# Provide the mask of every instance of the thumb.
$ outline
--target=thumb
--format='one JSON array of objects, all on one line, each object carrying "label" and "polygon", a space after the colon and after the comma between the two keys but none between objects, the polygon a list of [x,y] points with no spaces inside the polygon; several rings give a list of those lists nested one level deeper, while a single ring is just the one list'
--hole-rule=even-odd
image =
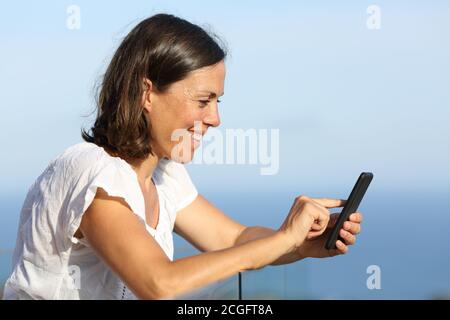
[{"label": "thumb", "polygon": [[320,230],[323,228],[316,222],[314,222],[311,227],[311,230],[317,230],[315,231]]}]

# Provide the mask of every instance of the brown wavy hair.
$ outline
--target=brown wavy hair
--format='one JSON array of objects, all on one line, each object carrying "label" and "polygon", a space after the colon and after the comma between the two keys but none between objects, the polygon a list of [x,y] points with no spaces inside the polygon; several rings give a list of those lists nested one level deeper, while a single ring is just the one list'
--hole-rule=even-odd
[{"label": "brown wavy hair", "polygon": [[150,132],[151,124],[146,117],[142,103],[142,96],[144,92],[144,78],[151,80],[154,89],[162,93],[173,83],[183,79],[191,72],[200,68],[216,64],[226,58],[226,52],[222,41],[214,34],[207,32],[202,28],[183,19],[169,14],[158,14],[144,20],[134,27],[130,33],[125,37],[116,51],[103,77],[96,100],[97,117],[94,124],[90,129],[91,133],[81,130],[82,137],[85,141],[94,143],[116,156],[126,159],[144,159],[150,154],[154,155],[150,146],[152,139]]}]

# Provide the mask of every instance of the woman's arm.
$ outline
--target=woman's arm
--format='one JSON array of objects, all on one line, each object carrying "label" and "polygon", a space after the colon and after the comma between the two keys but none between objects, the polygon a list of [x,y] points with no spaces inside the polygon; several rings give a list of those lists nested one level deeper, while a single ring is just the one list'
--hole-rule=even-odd
[{"label": "woman's arm", "polygon": [[[249,227],[246,227],[237,238],[234,245],[239,245],[258,239],[270,236],[276,233],[277,231],[273,229],[268,228],[259,226],[253,226]],[[270,264],[273,265],[280,265],[292,263],[300,260],[304,258],[300,254],[297,249],[296,251],[281,256]]]},{"label": "woman's arm", "polygon": [[175,232],[186,240],[199,250],[204,252],[220,250],[234,246],[237,238],[246,227],[231,218],[201,195],[200,193],[195,200],[177,213],[174,229]]},{"label": "woman's arm", "polygon": [[[175,232],[177,233],[201,251],[205,252],[219,250],[246,243],[246,242],[270,236],[276,232],[274,229],[258,226],[253,226],[247,227],[233,220],[202,196],[200,194],[193,202],[178,213],[175,223]],[[349,224],[347,236],[343,236],[345,243],[338,243],[338,249],[330,252],[324,249],[323,239],[326,238],[326,235],[314,240],[308,241],[297,251],[287,254],[281,256],[270,265],[280,265],[292,263],[303,259],[307,257],[328,257],[347,252],[348,246],[354,244],[354,238],[359,232],[359,225],[362,220],[362,216],[358,213],[356,220],[352,221],[352,214]],[[312,198],[311,200],[322,204],[330,208],[334,207],[343,206],[342,202],[331,202],[326,199],[316,199]],[[333,218],[328,227],[329,228],[333,227],[335,220]],[[331,216],[336,218],[336,214]]]},{"label": "woman's arm", "polygon": [[285,253],[294,249],[293,237],[283,232],[276,232],[266,237],[240,244],[230,248],[183,258],[172,262],[168,258],[155,240],[148,234],[143,225],[122,198],[108,196],[106,192],[100,188],[97,192],[95,199],[83,216],[80,228],[83,235],[97,253],[119,276],[139,298],[148,299],[160,299],[173,297],[201,287],[213,282],[222,280],[242,271],[262,268],[276,260]]},{"label": "woman's arm", "polygon": [[[232,219],[202,196],[200,193],[193,202],[176,214],[177,216],[175,223],[174,231],[181,236],[199,250],[203,252],[214,251],[238,245],[254,240],[269,236],[277,232],[272,229],[257,226],[253,227],[247,227]],[[271,264],[276,265],[285,264],[297,261],[302,258],[297,251],[288,255],[284,255]]]}]

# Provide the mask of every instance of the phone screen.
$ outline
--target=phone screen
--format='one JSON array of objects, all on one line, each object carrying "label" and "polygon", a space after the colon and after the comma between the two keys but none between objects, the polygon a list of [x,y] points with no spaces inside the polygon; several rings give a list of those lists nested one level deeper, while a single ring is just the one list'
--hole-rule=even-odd
[{"label": "phone screen", "polygon": [[336,249],[336,242],[339,238],[339,232],[343,225],[345,221],[347,221],[351,213],[355,213],[357,209],[371,181],[372,181],[373,175],[371,172],[362,172],[353,188],[335,225],[326,242],[325,247],[327,249]]}]

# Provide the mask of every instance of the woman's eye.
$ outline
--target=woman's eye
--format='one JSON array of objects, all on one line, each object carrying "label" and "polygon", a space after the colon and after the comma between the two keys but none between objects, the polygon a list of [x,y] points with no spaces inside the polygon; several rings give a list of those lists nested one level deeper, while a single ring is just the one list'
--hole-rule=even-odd
[{"label": "woman's eye", "polygon": [[[210,100],[199,100],[200,106],[201,107],[205,107],[209,104]],[[218,99],[217,102],[219,103],[222,101]]]},{"label": "woman's eye", "polygon": [[208,105],[209,101],[210,100],[199,100],[200,106],[201,107],[206,107]]}]

